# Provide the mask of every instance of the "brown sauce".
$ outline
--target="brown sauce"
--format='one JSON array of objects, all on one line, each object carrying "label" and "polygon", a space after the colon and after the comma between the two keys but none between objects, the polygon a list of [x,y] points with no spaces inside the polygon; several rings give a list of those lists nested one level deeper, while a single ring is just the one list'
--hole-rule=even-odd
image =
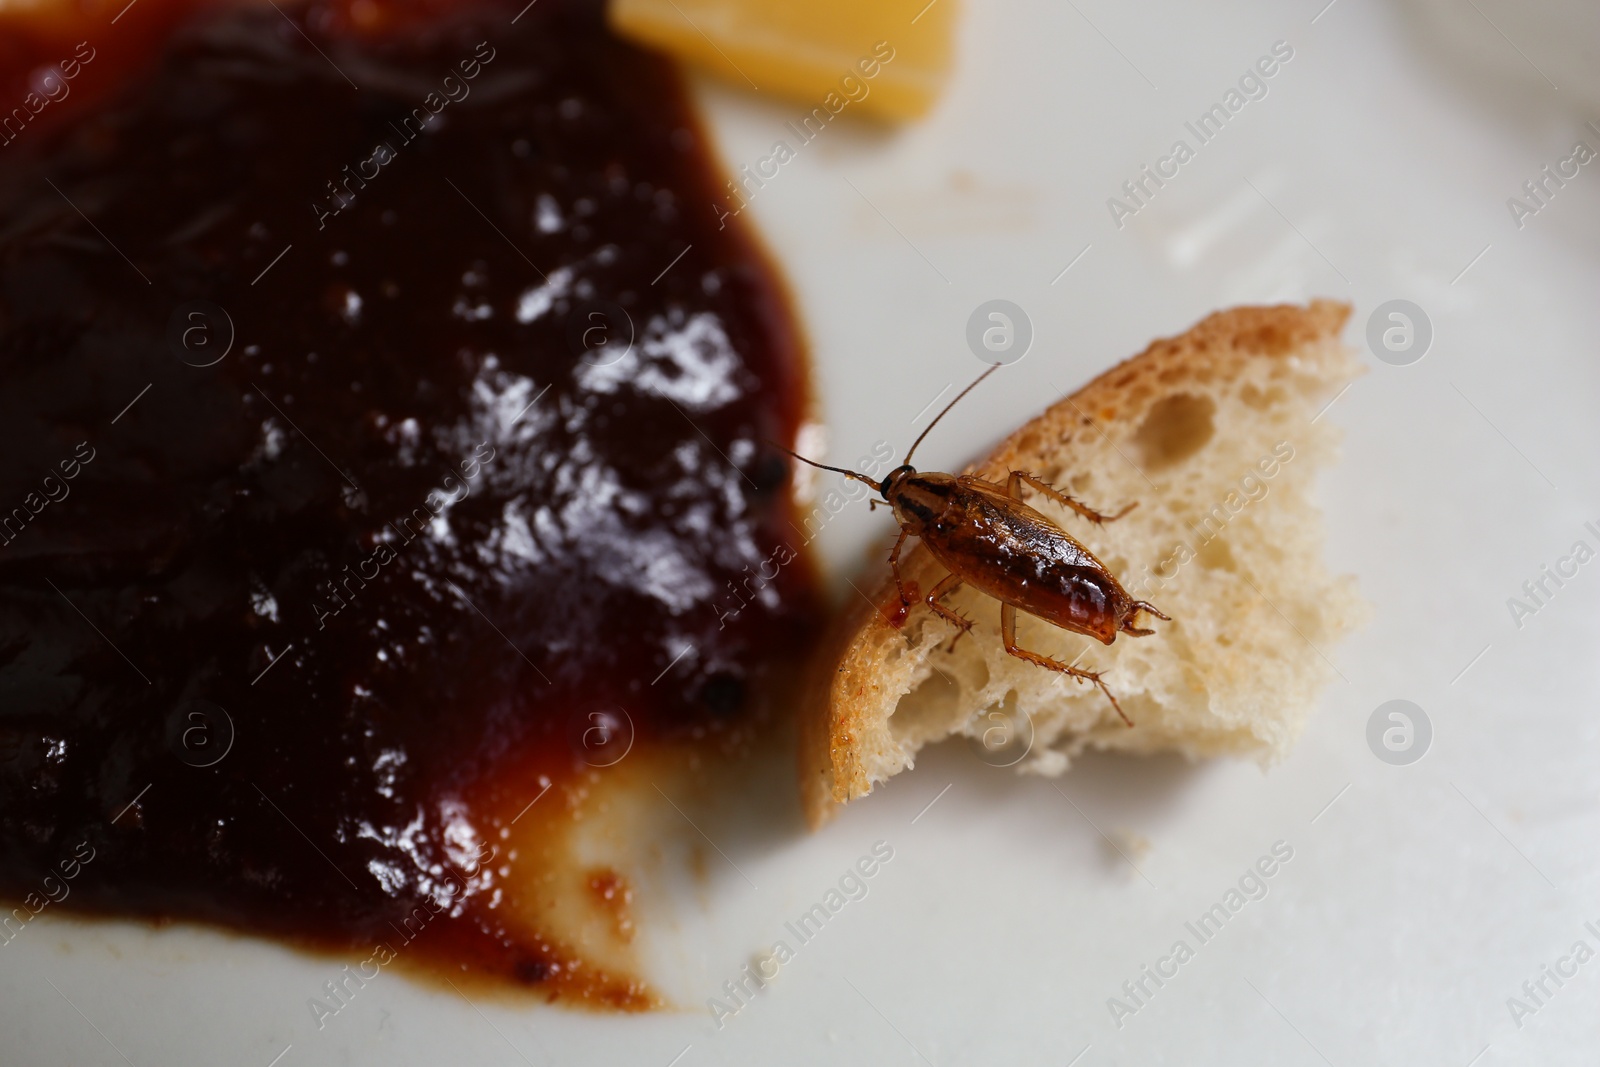
[{"label": "brown sauce", "polygon": [[[554,931],[505,920],[525,882],[508,877],[508,827],[570,808],[604,769],[657,745],[738,747],[758,726],[764,681],[808,644],[817,609],[810,566],[792,547],[786,466],[763,440],[791,441],[806,399],[802,355],[780,285],[748,233],[716,225],[717,174],[673,68],[610,37],[594,4],[485,5],[428,15],[371,5],[202,9],[147,0],[108,26],[114,10],[3,36],[0,91],[31,112],[0,145],[0,892],[19,903],[0,931],[8,941],[70,881],[62,909],[208,922],[371,956],[377,944],[441,968],[630,1008],[652,1000],[635,979],[585,968]],[[615,871],[577,871],[620,935],[632,936],[631,889]],[[62,99],[32,112],[28,91],[60,92],[79,40],[95,52]]]}]

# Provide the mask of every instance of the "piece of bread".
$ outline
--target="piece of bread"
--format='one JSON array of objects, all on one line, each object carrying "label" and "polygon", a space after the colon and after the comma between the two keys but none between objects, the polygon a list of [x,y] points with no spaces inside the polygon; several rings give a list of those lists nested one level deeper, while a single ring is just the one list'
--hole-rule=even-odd
[{"label": "piece of bread", "polygon": [[[999,604],[966,586],[946,601],[977,625],[951,647],[955,629],[918,600],[904,613],[886,564],[872,605],[858,599],[824,644],[802,716],[799,773],[807,819],[817,826],[835,809],[910,766],[922,745],[959,733],[974,740],[989,763],[1056,775],[1084,748],[1251,756],[1265,764],[1283,755],[1301,731],[1321,688],[1335,674],[1330,648],[1366,611],[1350,577],[1330,577],[1321,561],[1321,516],[1310,500],[1314,469],[1331,457],[1338,433],[1320,411],[1362,368],[1338,336],[1351,311],[1347,304],[1318,300],[1308,306],[1243,307],[1213,314],[1183,335],[1155,343],[1026,424],[968,471],[1004,486],[1010,469],[1026,470],[1092,507],[1111,514],[1136,500],[1127,516],[1098,527],[1027,488],[1023,497],[1093,551],[1135,598],[1151,601],[1173,621],[1139,617],[1154,636],[1120,636],[1111,647],[1018,613],[1019,645],[1100,672],[1135,726],[1127,727],[1096,687],[1010,656],[1000,643]],[[924,597],[946,571],[914,540],[902,557],[901,574]]]}]

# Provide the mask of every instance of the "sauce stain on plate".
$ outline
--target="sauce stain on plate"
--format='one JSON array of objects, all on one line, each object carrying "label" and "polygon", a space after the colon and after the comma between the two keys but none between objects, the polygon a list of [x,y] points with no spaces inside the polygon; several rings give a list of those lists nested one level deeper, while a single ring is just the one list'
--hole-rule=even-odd
[{"label": "sauce stain on plate", "polygon": [[[546,0],[522,13],[495,3],[444,13],[366,4],[196,9],[146,0],[146,34],[108,35],[58,120],[44,111],[0,152],[0,675],[0,891],[19,902],[0,936],[15,936],[74,864],[68,908],[116,915],[195,920],[630,1009],[658,1000],[631,970],[629,892],[622,872],[599,894],[584,836],[609,823],[614,846],[656,825],[624,819],[644,803],[677,820],[658,794],[707,756],[746,750],[772,711],[771,680],[808,648],[819,606],[791,518],[784,462],[761,442],[794,438],[807,396],[803,355],[782,287],[749,233],[714,225],[715,172],[673,67],[608,35],[597,5]],[[35,27],[6,46],[0,86],[22,86],[74,42]]]}]

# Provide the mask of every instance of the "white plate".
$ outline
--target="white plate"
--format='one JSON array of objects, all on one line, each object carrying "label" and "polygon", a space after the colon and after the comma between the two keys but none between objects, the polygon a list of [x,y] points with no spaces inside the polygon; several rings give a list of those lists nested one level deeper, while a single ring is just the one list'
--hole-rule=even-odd
[{"label": "white plate", "polygon": [[[791,833],[793,809],[752,812],[728,844],[741,872],[713,866],[707,884],[648,904],[647,954],[682,1011],[621,1019],[537,1006],[475,1005],[385,974],[319,1032],[306,1002],[338,968],[265,941],[48,919],[0,950],[0,1060],[7,1064],[237,1065],[514,1063],[1209,1064],[1589,1064],[1600,1045],[1600,958],[1526,993],[1580,941],[1598,952],[1600,561],[1586,564],[1518,627],[1506,602],[1600,526],[1600,362],[1600,162],[1585,166],[1519,229],[1506,200],[1580,141],[1600,150],[1596,15],[1573,4],[1524,13],[1506,0],[1404,7],[1365,1],[1143,5],[971,3],[963,15],[959,75],[931,121],[892,134],[838,124],[801,150],[751,207],[790,277],[814,352],[832,459],[850,463],[881,438],[903,450],[933,396],[980,369],[963,340],[968,313],[996,296],[1021,304],[1036,330],[1031,354],[970,399],[928,443],[924,464],[955,465],[1099,370],[1220,306],[1327,295],[1353,301],[1352,344],[1380,303],[1406,298],[1424,309],[1435,334],[1425,359],[1403,368],[1378,362],[1328,413],[1348,431],[1343,461],[1321,481],[1332,565],[1358,575],[1375,620],[1328,655],[1340,670],[1307,734],[1282,767],[1085,758],[1059,783],[1011,776],[948,746],[811,838]],[[1159,157],[1278,40],[1294,57],[1119,230],[1105,202]],[[702,87],[730,164],[763,157],[803,108]],[[1427,756],[1406,767],[1381,762],[1365,740],[1369,716],[1393,698],[1415,701],[1433,724]],[[786,930],[880,840],[894,850],[867,888],[803,946]],[[777,939],[797,950],[775,980],[719,1028],[704,1002]],[[1281,840],[1294,856],[1204,945],[1187,928]],[[820,542],[838,584],[890,522],[857,508],[828,526]],[[1195,955],[1136,1004],[1122,989],[1183,939]],[[1114,1020],[1111,997],[1138,1010]]]}]

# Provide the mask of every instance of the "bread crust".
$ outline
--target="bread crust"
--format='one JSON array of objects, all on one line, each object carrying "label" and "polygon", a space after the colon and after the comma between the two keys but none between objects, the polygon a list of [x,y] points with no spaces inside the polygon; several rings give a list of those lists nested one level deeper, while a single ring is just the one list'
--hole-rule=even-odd
[{"label": "bread crust", "polygon": [[[1140,425],[1152,405],[1181,387],[1234,378],[1255,361],[1290,359],[1307,347],[1337,338],[1352,311],[1344,302],[1317,300],[1307,305],[1245,306],[1213,313],[1183,334],[1154,341],[1143,352],[1113,367],[1013,432],[987,456],[964,470],[1002,484],[1010,470],[1042,467],[1045,453],[1068,453],[1082,434],[1099,438],[1103,427]],[[798,769],[803,808],[812,828],[822,825],[843,804],[869,792],[872,785],[860,743],[876,720],[888,718],[881,678],[886,657],[897,655],[904,642],[898,625],[905,619],[888,569],[870,601],[858,599],[835,620],[818,651],[801,706]],[[901,556],[901,576],[926,591],[944,572],[919,542]]]}]

